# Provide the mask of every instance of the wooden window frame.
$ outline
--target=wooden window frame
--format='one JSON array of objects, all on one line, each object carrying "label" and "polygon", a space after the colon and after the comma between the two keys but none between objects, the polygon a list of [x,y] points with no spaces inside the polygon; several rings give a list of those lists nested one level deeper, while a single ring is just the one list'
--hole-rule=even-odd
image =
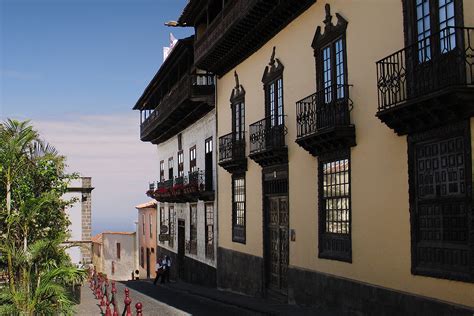
[{"label": "wooden window frame", "polygon": [[172,248],[174,247],[175,227],[175,213],[174,206],[169,206],[168,209],[169,224],[168,228],[169,238],[168,242],[168,246]]},{"label": "wooden window frame", "polygon": [[121,258],[121,243],[117,242],[116,245],[116,256],[119,261]]},{"label": "wooden window frame", "polygon": [[165,181],[164,170],[164,160],[161,160],[160,163],[160,182],[164,182]]},{"label": "wooden window frame", "polygon": [[197,171],[197,155],[196,144],[189,149],[189,172],[193,172]]},{"label": "wooden window frame", "polygon": [[[214,254],[215,234],[215,221],[214,216],[215,212],[214,207],[214,203],[205,203],[204,208],[205,206],[205,254],[208,259],[214,259]],[[212,235],[212,239],[210,239],[209,233],[209,229],[210,225],[213,228],[211,229]],[[212,207],[212,211],[211,216],[209,216],[208,207]]]},{"label": "wooden window frame", "polygon": [[[473,181],[472,175],[473,171],[472,154],[471,126],[469,121],[461,121],[431,130],[409,135],[407,139],[408,145],[408,168],[411,236],[411,274],[474,283],[474,221],[468,210],[472,210],[474,202],[472,193]],[[456,155],[455,160],[464,158],[464,189],[466,193],[465,197],[446,195],[441,196],[436,193],[437,197],[430,197],[425,201],[417,196],[419,182],[418,175],[417,144],[438,144],[453,138],[461,138],[464,143],[463,155]],[[435,203],[435,205],[447,207],[450,211],[446,216],[441,210],[423,214],[433,217],[442,217],[443,226],[437,227],[441,234],[445,234],[446,225],[452,222],[456,209],[452,207],[464,199],[467,215],[467,239],[465,243],[445,241],[443,236],[441,241],[422,240],[420,225],[425,231],[430,229],[428,222],[425,226],[421,226],[421,206]],[[431,262],[427,263],[418,259],[420,251],[425,252],[431,249],[431,253],[440,248],[436,260],[442,262],[437,265]],[[449,264],[443,264],[443,262],[452,262],[456,260],[460,260],[462,251],[468,251],[466,264],[469,268],[463,271],[457,266],[447,269]],[[433,175],[433,182],[437,183],[436,188],[441,187]],[[443,221],[444,217],[451,217],[450,221]],[[438,200],[437,204],[432,200]],[[449,257],[449,253],[454,256]]]},{"label": "wooden window frame", "polygon": [[[340,151],[327,154],[319,157],[318,166],[318,210],[319,214],[318,247],[318,258],[335,260],[352,263],[352,212],[351,189],[351,168],[350,149],[346,149]],[[328,224],[327,217],[326,200],[336,200],[339,199],[348,199],[345,209],[348,213],[349,219],[345,221],[331,220],[332,225],[344,224],[348,224],[348,233],[339,233],[327,231]],[[326,198],[324,189],[325,185],[324,180],[325,175],[323,169],[325,164],[334,163],[334,167],[342,165],[336,163],[347,159],[348,167],[347,165],[348,179],[343,183],[327,184],[328,187],[334,187],[334,195]],[[342,195],[337,195],[335,186],[348,184],[348,194]],[[333,209],[332,217],[339,218],[341,209],[337,206]],[[336,171],[328,173],[326,179],[336,179],[336,175],[341,171]],[[334,205],[334,202],[328,204]]]},{"label": "wooden window frame", "polygon": [[[244,244],[246,243],[246,179],[245,174],[233,174],[232,177],[232,241]],[[236,190],[235,186],[237,180],[243,180],[243,201],[236,201],[236,193],[235,195]],[[242,203],[243,207],[243,215],[242,217],[243,221],[243,225],[237,225],[238,216],[237,211],[238,207],[238,203]]]},{"label": "wooden window frame", "polygon": [[178,152],[178,177],[183,177],[184,175],[184,153],[182,150]]},{"label": "wooden window frame", "polygon": [[[405,46],[407,47],[417,42],[418,41],[417,22],[416,5],[416,1],[412,0],[403,0],[404,29],[405,37]],[[440,31],[439,22],[439,0],[429,0],[430,12],[430,35]],[[460,27],[464,26],[463,5],[463,0],[454,0],[454,12],[455,26]],[[434,6],[437,9],[432,10]]]},{"label": "wooden window frame", "polygon": [[174,175],[174,157],[170,157],[169,159],[168,157],[168,179],[171,180],[173,179]]}]

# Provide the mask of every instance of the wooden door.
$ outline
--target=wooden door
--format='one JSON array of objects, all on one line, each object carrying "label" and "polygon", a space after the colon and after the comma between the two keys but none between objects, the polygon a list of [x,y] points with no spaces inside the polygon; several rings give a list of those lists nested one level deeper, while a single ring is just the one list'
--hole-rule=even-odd
[{"label": "wooden door", "polygon": [[268,288],[279,292],[286,293],[287,287],[287,277],[289,257],[288,213],[288,200],[287,196],[275,196],[271,197],[267,197],[267,205],[266,209],[267,219],[267,257],[266,259]]}]

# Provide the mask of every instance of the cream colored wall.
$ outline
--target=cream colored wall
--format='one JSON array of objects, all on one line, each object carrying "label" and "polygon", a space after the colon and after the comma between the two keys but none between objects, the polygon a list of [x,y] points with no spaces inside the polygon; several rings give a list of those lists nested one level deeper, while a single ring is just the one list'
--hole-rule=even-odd
[{"label": "cream colored wall", "polygon": [[[398,290],[414,293],[470,306],[474,306],[474,284],[412,275],[410,271],[411,266],[406,137],[400,137],[374,117],[377,110],[377,92],[376,61],[404,47],[403,32],[402,5],[400,0],[335,0],[331,1],[319,1],[251,56],[235,68],[246,91],[245,118],[248,145],[248,125],[264,117],[264,98],[261,78],[272,52],[272,48],[276,45],[276,55],[286,67],[283,74],[284,90],[284,103],[288,133],[286,137],[289,156],[289,187],[290,229],[296,230],[296,242],[290,242],[290,265],[348,278]],[[349,93],[355,105],[351,115],[356,128],[357,145],[351,149],[352,228],[353,264],[318,258],[317,177],[317,160],[296,144],[296,101],[315,92],[315,67],[311,44],[317,25],[323,26],[325,15],[324,6],[330,2],[334,23],[337,23],[336,12],[348,20],[347,45],[348,84],[354,84]],[[231,175],[219,167],[219,246],[262,257],[262,223],[261,168],[248,158],[246,198],[247,204],[247,240],[245,245],[232,242],[231,217]],[[218,136],[231,132],[231,116],[229,98],[234,84],[234,69],[218,80]]]},{"label": "cream colored wall", "polygon": [[464,25],[467,27],[474,27],[474,14],[471,12],[474,12],[474,1],[470,0],[465,0],[463,1],[464,21]]},{"label": "cream colored wall", "polygon": [[[106,273],[109,279],[123,281],[130,280],[132,272],[137,268],[135,265],[135,255],[136,251],[135,246],[135,234],[125,234],[103,233],[103,272]],[[120,243],[120,259],[117,255],[117,243]],[[111,268],[113,264],[114,269]]]}]

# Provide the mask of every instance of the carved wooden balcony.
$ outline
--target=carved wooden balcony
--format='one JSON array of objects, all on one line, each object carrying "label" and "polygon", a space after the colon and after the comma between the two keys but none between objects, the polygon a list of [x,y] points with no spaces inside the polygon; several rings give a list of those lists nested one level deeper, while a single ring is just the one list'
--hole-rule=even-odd
[{"label": "carved wooden balcony", "polygon": [[192,75],[188,74],[183,76],[180,80],[160,102],[155,109],[150,115],[141,125],[141,140],[151,142],[157,144],[168,139],[193,123],[209,111],[214,108],[214,76],[207,74],[196,74]]},{"label": "carved wooden balcony", "polygon": [[245,133],[236,133],[232,132],[219,138],[219,165],[227,171],[231,173],[238,172],[245,172],[247,169],[247,159],[245,153]]},{"label": "carved wooden balcony", "polygon": [[[195,42],[195,58],[196,64],[199,68],[208,70],[219,75],[224,74],[263,45],[299,15],[312,5],[317,0],[300,0],[296,1],[288,0],[279,1],[269,0],[240,0],[236,1],[227,1],[222,9],[207,27],[203,34]],[[180,23],[191,24],[196,24],[196,15],[200,15],[200,10],[205,10],[206,2],[198,0],[189,3],[180,19]]]},{"label": "carved wooden balcony", "polygon": [[315,93],[297,102],[297,137],[296,142],[302,147],[314,156],[316,156],[337,150],[355,146],[355,129],[354,125],[350,123],[350,112],[353,106],[352,101],[349,96],[349,85],[333,85]]},{"label": "carved wooden balcony", "polygon": [[378,108],[377,117],[399,135],[425,130],[444,124],[461,120],[474,115],[474,28],[462,27],[448,27],[412,45],[402,49],[377,62],[378,90]]},{"label": "carved wooden balcony", "polygon": [[253,160],[263,167],[284,163],[288,163],[288,150],[284,140],[288,130],[284,124],[284,116],[280,116],[276,121],[274,116],[269,116],[249,126],[250,132],[250,151],[249,158]]}]

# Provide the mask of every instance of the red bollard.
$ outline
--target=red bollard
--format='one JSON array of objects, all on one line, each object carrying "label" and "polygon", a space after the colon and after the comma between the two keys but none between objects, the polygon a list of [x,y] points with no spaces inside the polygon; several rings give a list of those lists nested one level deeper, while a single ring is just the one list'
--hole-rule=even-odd
[{"label": "red bollard", "polygon": [[112,302],[114,310],[113,315],[114,316],[119,316],[118,314],[118,310],[116,302],[116,298],[115,296],[117,291],[115,286],[115,282],[113,280],[112,282],[112,291],[111,289],[112,295]]},{"label": "red bollard", "polygon": [[110,302],[107,297],[106,305],[106,309],[105,316],[112,316],[112,313],[110,307]]},{"label": "red bollard", "polygon": [[142,303],[139,302],[135,305],[136,309],[136,316],[143,316],[142,311]]},{"label": "red bollard", "polygon": [[127,288],[125,288],[125,300],[124,298],[125,307],[126,311],[125,316],[132,316],[131,309],[130,304],[131,306],[132,301],[130,297],[129,296],[129,289]]}]

